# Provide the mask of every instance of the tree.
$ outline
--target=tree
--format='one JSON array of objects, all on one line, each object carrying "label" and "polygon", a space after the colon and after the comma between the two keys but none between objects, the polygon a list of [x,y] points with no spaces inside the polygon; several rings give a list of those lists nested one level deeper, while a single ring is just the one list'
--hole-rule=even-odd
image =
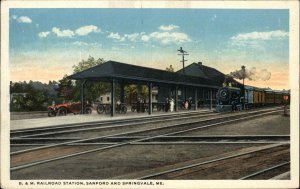
[{"label": "tree", "polygon": [[168,66],[170,67],[166,67],[166,71],[170,72],[174,72],[174,67],[173,69],[172,65]]},{"label": "tree", "polygon": [[73,72],[76,73],[83,71],[87,69],[101,64],[105,62],[104,59],[100,58],[96,60],[95,61],[94,57],[88,56],[90,57],[86,60],[82,60],[82,61],[77,64],[79,65],[73,65]]},{"label": "tree", "polygon": [[58,91],[57,95],[59,96],[57,97],[62,97],[66,99],[67,100],[71,100],[72,98],[72,92],[74,87],[72,85],[72,81],[66,77],[68,76],[66,75],[62,78],[64,79],[59,80],[58,87],[57,91]]},{"label": "tree", "polygon": [[138,97],[139,98],[148,99],[148,86],[144,85],[138,85],[133,84],[125,86],[124,90],[125,92],[125,96],[127,97],[127,101],[130,103],[136,102]]},{"label": "tree", "polygon": [[40,82],[35,82],[31,81],[28,83],[24,82],[10,83],[10,88],[11,100],[10,105],[11,111],[37,111],[46,110],[49,101],[49,97],[48,93],[46,89],[47,84],[43,84]]},{"label": "tree", "polygon": [[[92,101],[94,101],[102,94],[110,91],[110,85],[109,83],[97,82],[88,81],[85,85],[85,100]],[[104,59],[100,58],[99,57],[96,61],[94,57],[88,56],[90,57],[86,60],[83,60],[76,65],[73,65],[73,73],[77,73],[85,70],[90,68],[101,64],[105,62]],[[79,100],[80,98],[80,93],[81,81],[76,81],[73,89],[71,98],[75,100]]]}]

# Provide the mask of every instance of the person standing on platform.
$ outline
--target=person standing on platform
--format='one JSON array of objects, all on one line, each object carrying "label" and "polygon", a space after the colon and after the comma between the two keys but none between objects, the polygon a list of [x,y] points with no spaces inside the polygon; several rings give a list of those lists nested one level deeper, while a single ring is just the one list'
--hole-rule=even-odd
[{"label": "person standing on platform", "polygon": [[174,110],[174,108],[175,104],[173,99],[171,97],[170,102],[170,111],[173,112]]},{"label": "person standing on platform", "polygon": [[116,103],[117,107],[116,108],[117,112],[120,112],[121,108],[121,102],[119,98]]},{"label": "person standing on platform", "polygon": [[231,104],[232,112],[234,112],[236,108],[236,104],[234,100],[233,100]]},{"label": "person standing on platform", "polygon": [[188,102],[188,100],[185,100],[184,103],[184,109],[187,110],[189,105]]},{"label": "person standing on platform", "polygon": [[165,112],[168,112],[169,108],[170,104],[169,106],[169,98],[166,98],[165,103]]}]

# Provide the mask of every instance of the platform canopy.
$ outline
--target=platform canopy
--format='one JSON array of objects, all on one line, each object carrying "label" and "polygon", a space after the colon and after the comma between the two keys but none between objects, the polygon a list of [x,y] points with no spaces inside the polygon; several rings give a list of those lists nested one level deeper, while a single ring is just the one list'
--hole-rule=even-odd
[{"label": "platform canopy", "polygon": [[75,74],[68,76],[69,79],[79,80],[94,81],[110,81],[112,78],[122,82],[131,83],[151,83],[159,85],[161,84],[168,85],[184,86],[197,87],[220,88],[223,84],[212,79],[205,77],[199,77],[188,75],[187,74],[170,72],[162,70],[145,67],[128,64],[112,61],[108,61],[104,63]]}]

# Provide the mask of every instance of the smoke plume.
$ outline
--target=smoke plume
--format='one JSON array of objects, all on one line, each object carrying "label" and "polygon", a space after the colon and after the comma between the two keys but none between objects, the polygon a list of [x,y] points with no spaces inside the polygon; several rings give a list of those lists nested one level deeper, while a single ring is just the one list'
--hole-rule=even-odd
[{"label": "smoke plume", "polygon": [[256,80],[261,80],[266,81],[270,79],[271,77],[271,72],[270,72],[266,69],[258,70],[254,67],[253,66],[250,70],[246,68],[245,70],[245,74],[244,72],[241,68],[241,70],[237,70],[233,72],[230,73],[230,77],[231,76],[237,79],[243,79],[243,78],[255,81]]}]

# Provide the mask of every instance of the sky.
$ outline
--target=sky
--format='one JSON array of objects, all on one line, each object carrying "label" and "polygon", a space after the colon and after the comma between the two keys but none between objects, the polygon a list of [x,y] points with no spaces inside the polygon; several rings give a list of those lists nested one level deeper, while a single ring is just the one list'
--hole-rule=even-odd
[{"label": "sky", "polygon": [[88,9],[25,9],[15,8],[9,10],[9,61],[11,81],[36,81],[47,82],[51,80],[59,80],[65,75],[73,74],[72,66],[91,56],[97,59],[112,60],[137,65],[160,69],[164,69],[172,65],[176,71],[182,68],[181,58],[176,51],[181,47],[188,52],[186,65],[201,61],[204,65],[212,67],[226,74],[240,69],[243,64],[247,69],[256,71],[257,75],[265,72],[270,73],[270,79],[266,80],[259,79],[251,80],[245,80],[245,84],[260,87],[267,87],[280,90],[290,88],[289,83],[289,11],[284,9],[110,9],[106,8]]}]

